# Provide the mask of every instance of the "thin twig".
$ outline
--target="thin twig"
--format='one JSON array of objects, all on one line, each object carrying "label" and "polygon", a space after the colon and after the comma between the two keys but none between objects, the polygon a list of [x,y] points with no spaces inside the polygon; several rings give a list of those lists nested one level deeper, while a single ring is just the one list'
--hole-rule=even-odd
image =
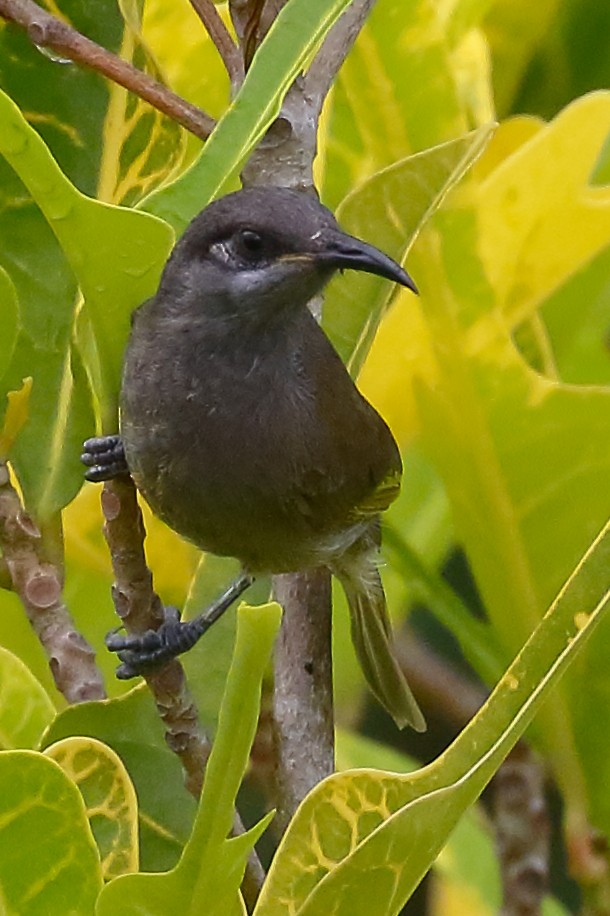
[{"label": "thin twig", "polygon": [[48,560],[45,551],[45,543],[37,526],[25,510],[17,492],[11,483],[7,465],[3,461],[0,465],[0,545],[14,591],[19,595],[31,624],[49,659],[49,665],[57,688],[71,704],[105,698],[105,693],[102,676],[95,663],[95,652],[77,630],[62,597],[63,571]]},{"label": "thin twig", "polygon": [[288,0],[229,0],[229,8],[231,17],[238,39],[245,71],[249,69],[254,55],[267,33],[271,25]]},{"label": "thin twig", "polygon": [[[129,633],[141,634],[150,629],[157,629],[164,619],[162,603],[153,588],[151,571],[147,566],[143,547],[145,532],[142,516],[137,501],[135,486],[130,477],[122,477],[105,483],[102,495],[102,507],[105,519],[104,534],[110,551],[115,579],[113,598],[118,615]],[[186,786],[197,799],[200,795],[205,767],[211,750],[210,741],[200,727],[196,705],[189,692],[183,667],[175,658],[161,669],[145,676],[166,730],[166,740],[169,747],[181,760],[185,773]],[[248,907],[252,909],[264,879],[264,872],[254,850],[248,861],[242,889]],[[236,812],[233,833],[244,833],[243,824]]]},{"label": "thin twig", "polygon": [[207,139],[216,124],[211,117],[126,61],[84,36],[65,22],[48,13],[31,0],[0,0],[0,16],[24,29],[30,39],[36,46],[48,48],[60,55],[101,74],[138,96],[200,138]]},{"label": "thin twig", "polygon": [[192,6],[201,20],[218,51],[223,61],[232,86],[234,90],[240,85],[244,77],[244,66],[241,54],[212,0],[190,0]]}]

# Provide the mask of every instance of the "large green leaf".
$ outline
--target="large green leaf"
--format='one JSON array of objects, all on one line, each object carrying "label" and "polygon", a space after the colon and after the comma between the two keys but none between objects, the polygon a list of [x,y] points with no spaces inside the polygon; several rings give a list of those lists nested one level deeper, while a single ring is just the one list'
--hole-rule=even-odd
[{"label": "large green leaf", "polygon": [[270,820],[269,815],[245,834],[227,839],[233,823],[236,795],[247,766],[258,720],[262,680],[281,618],[279,605],[271,604],[263,607],[240,606],[234,656],[227,682],[216,737],[206,770],[200,806],[191,837],[177,866],[169,873],[150,875],[129,875],[115,879],[102,891],[96,912],[100,916],[124,916],[145,912],[151,916],[165,916],[169,912],[193,914],[205,912],[207,916],[228,916],[242,912],[238,892],[249,852]]},{"label": "large green leaf", "polygon": [[[379,247],[400,262],[404,259],[424,224],[438,208],[446,195],[482,153],[492,134],[493,126],[487,125],[466,135],[405,159],[373,176],[345,199],[338,209],[337,216],[344,228],[356,236],[368,237]],[[323,325],[353,375],[357,375],[367,354],[380,321],[388,307],[395,286],[371,274],[351,272],[333,281],[325,299]]]},{"label": "large green leaf", "polygon": [[43,273],[39,264],[25,271],[16,264],[8,268],[18,287],[21,279],[26,294],[33,284],[49,286],[46,302],[39,289],[30,307],[22,310],[22,331],[5,384],[16,387],[25,374],[34,378],[31,417],[13,456],[29,507],[44,519],[72,498],[83,478],[78,459],[80,441],[94,428],[86,377],[70,345],[77,301],[75,278],[83,292],[88,317],[92,321],[99,358],[97,389],[106,425],[116,428],[116,406],[122,351],[128,333],[130,312],[153,292],[173,238],[170,227],[148,214],[111,206],[84,196],[65,177],[38,134],[29,126],[11,99],[0,92],[0,153],[19,176],[49,225],[30,218],[34,204],[26,198],[22,243],[25,247],[29,230],[40,231],[46,237],[51,230],[60,246],[50,257],[48,243],[41,248],[49,256]]},{"label": "large green leaf", "polygon": [[3,912],[30,916],[84,916],[92,913],[102,882],[98,852],[86,816],[83,801],[78,789],[55,762],[38,753],[30,751],[5,751],[0,754],[0,841],[3,851],[0,857],[0,896]]},{"label": "large green leaf", "polygon": [[300,806],[278,850],[255,911],[255,916],[280,916],[297,913],[301,916],[314,916],[322,912],[342,916],[391,916],[398,913],[434,860],[464,811],[473,803],[574,656],[588,638],[610,604],[608,567],[610,560],[610,524],[605,527],[587,551],[544,618],[474,719],[439,759],[415,773],[403,775],[374,770],[356,770],[332,776],[315,788]]},{"label": "large green leaf", "polygon": [[108,880],[116,875],[136,871],[139,865],[138,808],[134,786],[120,757],[107,745],[95,739],[79,736],[64,739],[47,748],[45,755],[57,762],[64,772],[77,786],[84,800],[90,825],[98,847],[104,880]]},{"label": "large green leaf", "polygon": [[180,233],[191,219],[218,194],[227,181],[236,174],[278,113],[285,95],[295,78],[308,62],[311,55],[351,0],[291,0],[281,10],[257,52],[243,84],[234,102],[220,121],[195,163],[171,185],[151,195],[143,204],[146,209],[164,218]]},{"label": "large green leaf", "polygon": [[[72,346],[75,313],[79,302],[78,284],[97,258],[90,272],[89,299],[99,304],[97,328],[105,378],[97,379],[106,425],[116,427],[113,411],[122,346],[125,338],[128,312],[154,288],[154,270],[151,285],[133,283],[128,264],[116,259],[122,253],[132,260],[134,273],[147,268],[137,251],[137,222],[114,224],[81,209],[85,233],[75,213],[52,215],[53,195],[58,191],[53,169],[34,156],[25,134],[11,126],[7,105],[3,104],[1,133],[0,186],[2,245],[0,260],[15,285],[21,305],[22,324],[13,359],[0,393],[19,386],[24,375],[34,377],[29,421],[11,455],[29,507],[43,521],[72,498],[83,480],[78,460],[82,440],[96,428],[88,379]],[[0,87],[9,94],[48,144],[63,171],[80,190],[107,200],[134,202],[162,180],[176,167],[182,155],[182,129],[169,119],[101,76],[36,48],[22,30],[8,23],[0,31]],[[46,5],[92,39],[158,76],[155,65],[139,36],[140,3],[135,0],[108,3],[64,0]],[[140,240],[145,247],[155,240],[143,229]],[[59,210],[69,199],[65,194],[56,200]],[[132,288],[125,299],[121,290]],[[132,251],[124,245],[132,238]],[[162,261],[169,245],[164,243]]]},{"label": "large green leaf", "polygon": [[[422,314],[435,364],[414,373],[424,445],[446,482],[458,534],[468,554],[487,611],[506,655],[516,652],[537,623],[545,607],[596,531],[610,515],[610,497],[606,485],[610,470],[610,391],[597,386],[574,386],[532,370],[514,345],[510,331],[525,319],[540,323],[536,311],[604,250],[610,233],[610,194],[607,188],[590,188],[588,179],[610,126],[610,93],[583,98],[518,146],[502,158],[492,143],[476,170],[473,181],[461,187],[422,235],[412,260],[422,293]],[[606,748],[597,761],[577,753],[598,710],[599,693],[608,693],[607,666],[586,651],[579,665],[579,678],[568,678],[542,710],[535,727],[568,805],[570,829],[591,819],[608,831],[610,810],[598,781],[599,759],[607,760],[610,735],[598,720],[595,729],[597,746]]]},{"label": "large green leaf", "polygon": [[[175,168],[181,159],[182,130],[176,123],[118,85],[87,69],[35,47],[22,29],[8,25],[0,30],[0,86],[18,105],[49,146],[62,170],[83,193],[117,203],[132,203],[157,184]],[[158,68],[140,37],[141,0],[60,0],[53,2],[41,3],[53,14],[58,14],[86,36],[131,62],[138,68],[159,78]]]},{"label": "large green leaf", "polygon": [[137,792],[140,822],[141,867],[146,870],[161,870],[173,867],[177,861],[191,829],[197,803],[184,786],[184,776],[179,760],[166,744],[163,727],[151,695],[143,683],[118,699],[84,703],[67,708],[58,715],[44,734],[41,746],[47,748],[57,742],[76,736],[95,738],[112,748],[124,763]]},{"label": "large green leaf", "polygon": [[[334,207],[366,178],[416,152],[442,144],[494,118],[493,108],[490,100],[486,50],[484,45],[470,46],[458,53],[465,27],[472,25],[483,12],[481,3],[440,3],[433,0],[384,0],[375,5],[336,80],[322,124],[321,146],[322,154],[318,163],[318,181],[324,200]],[[470,13],[459,23],[460,9],[471,6]]]}]

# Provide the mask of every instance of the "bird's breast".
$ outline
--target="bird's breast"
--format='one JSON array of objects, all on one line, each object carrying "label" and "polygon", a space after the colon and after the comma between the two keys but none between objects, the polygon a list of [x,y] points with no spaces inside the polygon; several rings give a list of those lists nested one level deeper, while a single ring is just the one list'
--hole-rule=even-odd
[{"label": "bird's breast", "polygon": [[307,312],[297,320],[249,335],[239,329],[216,335],[200,324],[136,321],[125,359],[121,403],[121,428],[128,465],[137,485],[153,509],[171,527],[206,551],[238,557],[252,571],[283,572],[325,563],[326,553],[354,533],[354,511],[375,489],[388,470],[401,468],[397,448],[384,422],[358,392],[331,345]]}]

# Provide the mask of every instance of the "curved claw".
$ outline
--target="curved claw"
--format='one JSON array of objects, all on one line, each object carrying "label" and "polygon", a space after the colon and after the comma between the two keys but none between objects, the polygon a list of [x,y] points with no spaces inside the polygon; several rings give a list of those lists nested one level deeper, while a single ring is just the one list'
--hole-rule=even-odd
[{"label": "curved claw", "polygon": [[88,468],[84,475],[87,480],[94,482],[100,482],[129,474],[121,438],[119,435],[106,436],[90,438],[83,443],[83,452],[80,457],[81,462]]}]

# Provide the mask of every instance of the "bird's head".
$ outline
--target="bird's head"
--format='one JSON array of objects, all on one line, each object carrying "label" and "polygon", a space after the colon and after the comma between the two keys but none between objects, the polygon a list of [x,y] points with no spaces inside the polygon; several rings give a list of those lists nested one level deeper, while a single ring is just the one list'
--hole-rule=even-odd
[{"label": "bird's head", "polygon": [[219,316],[257,316],[264,319],[303,306],[319,292],[336,270],[353,269],[379,275],[416,291],[413,281],[401,266],[375,247],[344,232],[328,209],[324,207],[310,194],[284,188],[253,188],[232,193],[212,203],[193,220],[176,246],[165,270],[160,289],[174,295],[179,287],[182,301],[199,304],[208,315],[214,310]]}]

